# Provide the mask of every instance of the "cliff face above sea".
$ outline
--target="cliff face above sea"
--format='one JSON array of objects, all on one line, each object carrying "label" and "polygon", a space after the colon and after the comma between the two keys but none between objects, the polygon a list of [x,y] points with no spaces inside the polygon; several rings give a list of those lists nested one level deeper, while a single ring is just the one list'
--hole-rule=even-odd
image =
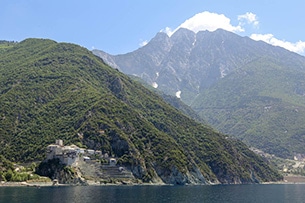
[{"label": "cliff face above sea", "polygon": [[55,181],[54,183],[76,185],[87,185],[86,181],[81,175],[76,168],[69,167],[61,163],[60,163],[59,159],[52,159],[54,160],[49,160],[45,162],[43,162],[37,167],[36,172],[38,175],[43,176],[49,177],[51,180]]}]

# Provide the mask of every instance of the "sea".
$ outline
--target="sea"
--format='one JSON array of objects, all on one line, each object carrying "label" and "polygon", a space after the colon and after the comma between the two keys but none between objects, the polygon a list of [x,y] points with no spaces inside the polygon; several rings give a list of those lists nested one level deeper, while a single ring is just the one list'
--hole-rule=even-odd
[{"label": "sea", "polygon": [[168,203],[189,203],[203,202],[212,203],[216,202],[223,203],[270,203],[279,203],[283,202],[296,203],[305,203],[305,184],[259,184],[257,185],[225,185],[203,186],[70,186],[48,187],[0,187],[0,202],[3,203],[63,203],[118,203]]}]

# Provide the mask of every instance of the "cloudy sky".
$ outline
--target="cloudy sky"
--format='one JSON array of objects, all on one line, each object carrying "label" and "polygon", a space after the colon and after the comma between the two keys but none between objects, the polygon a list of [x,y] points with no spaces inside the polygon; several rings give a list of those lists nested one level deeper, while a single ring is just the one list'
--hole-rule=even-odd
[{"label": "cloudy sky", "polygon": [[305,0],[276,1],[272,0],[258,0],[254,1],[236,0],[156,0],[152,1],[134,0],[63,0],[42,1],[38,0],[0,0],[0,40],[9,40],[20,41],[26,38],[49,38],[61,42],[69,42],[78,44],[91,50],[96,48],[115,55],[132,51],[144,45],[160,31],[165,32],[170,35],[177,29],[181,27],[187,28],[197,32],[201,30],[208,30],[213,31],[219,27],[243,36],[248,36],[255,40],[262,40],[271,44],[284,47],[305,56],[305,28],[304,24],[305,14],[304,10],[305,6]]}]

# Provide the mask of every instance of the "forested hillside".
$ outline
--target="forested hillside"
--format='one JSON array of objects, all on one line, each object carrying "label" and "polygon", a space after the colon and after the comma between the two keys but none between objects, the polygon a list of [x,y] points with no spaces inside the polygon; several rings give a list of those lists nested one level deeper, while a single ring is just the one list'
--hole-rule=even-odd
[{"label": "forested hillside", "polygon": [[9,48],[1,48],[0,67],[0,153],[11,161],[25,161],[42,160],[45,155],[45,149],[47,145],[53,143],[55,139],[63,139],[66,144],[75,144],[79,146],[103,151],[118,158],[118,163],[130,168],[136,178],[146,181],[155,181],[160,179],[166,183],[176,184],[197,183],[206,184],[211,182],[216,183],[249,183],[278,180],[282,177],[261,158],[248,149],[246,145],[216,132],[211,128],[196,122],[183,114],[162,100],[162,98],[118,71],[104,64],[102,60],[94,55],[88,50],[76,45],[40,39],[27,39]]}]

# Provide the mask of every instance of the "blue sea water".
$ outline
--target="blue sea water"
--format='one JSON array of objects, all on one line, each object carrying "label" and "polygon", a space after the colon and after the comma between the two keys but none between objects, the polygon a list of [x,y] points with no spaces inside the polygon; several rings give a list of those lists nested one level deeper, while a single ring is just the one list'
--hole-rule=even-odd
[{"label": "blue sea water", "polygon": [[275,203],[287,202],[292,203],[305,202],[305,184],[273,184],[268,185],[227,185],[205,186],[81,186],[47,187],[36,188],[34,187],[0,187],[0,203],[34,203],[38,202],[71,203],[87,203],[95,203],[99,202],[103,203],[112,202],[132,203],[171,202],[175,203],[184,202],[196,203],[197,202],[205,202],[236,203],[240,202],[245,203],[261,203],[277,202]]}]

